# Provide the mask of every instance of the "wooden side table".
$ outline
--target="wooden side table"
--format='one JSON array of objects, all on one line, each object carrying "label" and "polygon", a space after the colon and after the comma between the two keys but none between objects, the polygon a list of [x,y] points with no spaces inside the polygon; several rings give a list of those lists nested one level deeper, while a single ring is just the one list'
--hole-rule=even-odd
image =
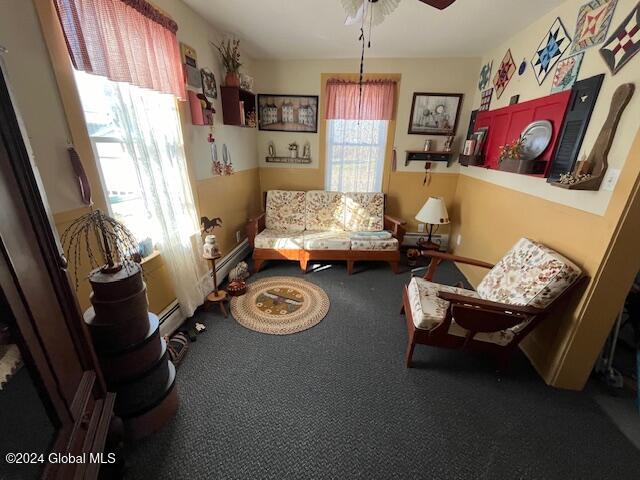
[{"label": "wooden side table", "polygon": [[219,290],[217,286],[217,276],[216,272],[215,261],[222,257],[219,254],[213,257],[210,257],[203,255],[204,259],[209,261],[212,270],[212,274],[214,289],[206,298],[208,302],[210,302],[219,306],[225,318],[227,318],[228,315],[225,303],[228,299],[226,291],[222,289]]}]

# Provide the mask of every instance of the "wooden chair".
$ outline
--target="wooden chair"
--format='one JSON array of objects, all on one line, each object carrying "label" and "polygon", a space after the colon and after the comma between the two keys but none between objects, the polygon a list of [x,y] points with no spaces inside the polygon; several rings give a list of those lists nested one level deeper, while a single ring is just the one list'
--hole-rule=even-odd
[{"label": "wooden chair", "polygon": [[[401,312],[406,314],[408,338],[405,360],[406,367],[410,367],[415,344],[420,344],[453,349],[464,349],[492,354],[497,357],[501,369],[506,368],[509,357],[522,341],[547,315],[554,306],[584,277],[580,269],[569,260],[543,245],[523,238],[495,265],[481,261],[436,251],[423,251],[422,255],[431,257],[431,264],[424,278],[414,277],[404,290]],[[491,270],[478,286],[478,292],[432,283],[433,276],[439,263],[446,260],[485,268]],[[527,276],[527,272],[534,272],[532,276]]]}]

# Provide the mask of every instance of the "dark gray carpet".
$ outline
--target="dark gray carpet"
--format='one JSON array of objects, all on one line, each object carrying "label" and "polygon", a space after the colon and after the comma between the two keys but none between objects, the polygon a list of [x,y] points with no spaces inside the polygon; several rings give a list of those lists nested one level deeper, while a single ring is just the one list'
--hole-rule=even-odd
[{"label": "dark gray carpet", "polygon": [[[399,314],[402,285],[408,281],[409,274],[394,276],[386,265],[365,265],[366,269],[348,278],[344,265],[337,264],[304,277],[324,288],[332,301],[328,316],[315,328],[290,336],[263,335],[243,328],[231,318],[224,320],[216,310],[198,316],[209,328],[195,342],[177,374],[181,406],[177,417],[162,432],[135,445],[130,453],[128,479],[344,479],[348,478],[383,479],[445,478],[450,479],[624,479],[639,478],[640,454],[586,394],[556,390],[545,386],[521,354],[515,358],[508,375],[500,376],[490,358],[422,346],[415,347],[416,368],[405,369],[402,362],[406,339],[404,320]],[[302,275],[295,264],[269,263],[259,275]],[[442,265],[437,281],[452,284],[461,278],[453,265]]]}]

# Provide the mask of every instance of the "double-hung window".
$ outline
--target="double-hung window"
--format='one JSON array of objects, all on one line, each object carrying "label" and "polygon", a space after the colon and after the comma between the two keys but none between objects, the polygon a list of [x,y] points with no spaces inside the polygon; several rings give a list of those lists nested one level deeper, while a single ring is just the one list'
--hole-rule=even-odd
[{"label": "double-hung window", "polygon": [[326,188],[331,191],[350,192],[380,192],[382,188],[382,178],[387,142],[388,120],[357,120],[335,119],[327,121],[326,170]]},{"label": "double-hung window", "polygon": [[326,126],[325,189],[333,191],[348,192],[381,192],[387,145],[389,122],[392,118],[396,83],[389,80],[367,81],[362,84],[334,79],[327,81],[326,94],[327,99]]}]

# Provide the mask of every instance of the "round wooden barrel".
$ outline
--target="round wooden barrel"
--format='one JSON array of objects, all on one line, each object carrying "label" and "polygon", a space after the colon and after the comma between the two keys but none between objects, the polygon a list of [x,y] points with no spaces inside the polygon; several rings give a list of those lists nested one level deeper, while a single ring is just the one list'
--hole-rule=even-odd
[{"label": "round wooden barrel", "polygon": [[93,307],[84,312],[84,320],[89,330],[95,347],[98,353],[111,352],[124,350],[143,341],[147,336],[150,326],[150,319],[153,314],[147,312],[146,322],[140,321],[126,323],[108,324],[104,324],[98,321]]},{"label": "round wooden barrel", "polygon": [[136,412],[147,409],[151,405],[158,403],[158,399],[165,395],[167,380],[170,376],[170,365],[173,366],[169,359],[165,344],[164,349],[162,357],[147,371],[140,376],[133,379],[118,383],[109,385],[109,390],[116,392],[116,400],[114,410],[117,415],[123,417],[130,416]]},{"label": "round wooden barrel", "polygon": [[164,351],[163,345],[164,341],[160,336],[158,318],[151,314],[149,317],[149,328],[147,336],[142,342],[132,345],[125,349],[118,351],[105,352],[98,354],[103,374],[107,383],[115,383],[120,382],[140,376],[158,361],[162,355]]},{"label": "round wooden barrel", "polygon": [[137,264],[128,262],[119,272],[111,274],[106,274],[97,269],[90,273],[89,279],[95,298],[106,301],[129,297],[142,289],[143,283],[142,272],[141,267]]},{"label": "round wooden barrel", "polygon": [[116,299],[104,300],[100,299],[93,293],[89,296],[96,315],[96,320],[98,323],[107,324],[125,323],[130,324],[136,322],[142,322],[146,325],[147,321],[148,303],[146,286],[143,282],[141,289],[129,296]]},{"label": "round wooden barrel", "polygon": [[179,401],[175,379],[175,369],[171,363],[170,367],[171,375],[167,382],[166,391],[163,397],[158,399],[158,403],[151,406],[146,410],[125,418],[123,418],[126,437],[130,440],[137,440],[147,436],[161,429],[176,413],[179,405]]}]

